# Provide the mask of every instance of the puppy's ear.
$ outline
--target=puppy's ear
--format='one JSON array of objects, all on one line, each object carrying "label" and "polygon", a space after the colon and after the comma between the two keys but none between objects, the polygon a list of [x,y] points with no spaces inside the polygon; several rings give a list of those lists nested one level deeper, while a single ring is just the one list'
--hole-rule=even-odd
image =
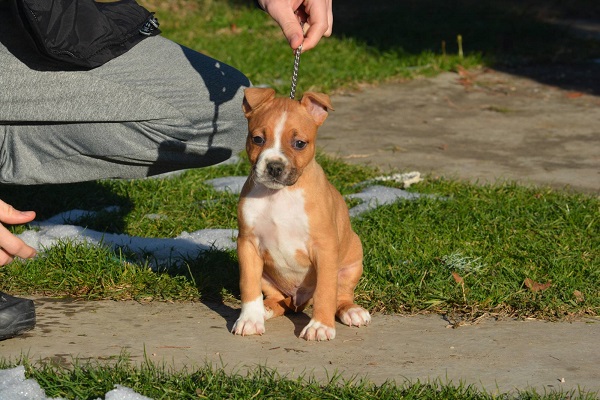
[{"label": "puppy's ear", "polygon": [[244,96],[242,108],[247,118],[251,115],[253,111],[269,100],[275,97],[275,90],[268,88],[247,88],[244,92]]},{"label": "puppy's ear", "polygon": [[325,94],[313,92],[306,92],[303,96],[301,103],[307,110],[314,120],[318,126],[322,125],[328,115],[328,110],[334,110],[331,104],[329,96]]}]

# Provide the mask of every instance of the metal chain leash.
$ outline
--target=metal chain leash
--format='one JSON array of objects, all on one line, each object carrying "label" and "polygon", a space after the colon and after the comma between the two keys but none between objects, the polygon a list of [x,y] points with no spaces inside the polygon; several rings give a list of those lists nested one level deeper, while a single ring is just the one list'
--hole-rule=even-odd
[{"label": "metal chain leash", "polygon": [[293,99],[295,98],[295,93],[297,85],[298,73],[299,69],[300,57],[302,49],[302,45],[300,45],[295,51],[295,56],[293,68],[293,72],[292,76],[291,85],[290,98]]},{"label": "metal chain leash", "polygon": [[[295,50],[294,55],[295,55],[293,69],[291,84],[290,98],[293,99],[295,98],[295,94],[297,85],[298,74],[300,61],[300,57],[302,50],[302,44]],[[304,25],[302,21],[300,24],[302,29]]]}]

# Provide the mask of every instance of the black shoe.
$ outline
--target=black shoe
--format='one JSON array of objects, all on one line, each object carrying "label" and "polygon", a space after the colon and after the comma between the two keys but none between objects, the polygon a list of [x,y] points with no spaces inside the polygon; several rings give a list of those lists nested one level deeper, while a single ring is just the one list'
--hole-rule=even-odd
[{"label": "black shoe", "polygon": [[0,293],[0,340],[7,339],[18,335],[35,327],[36,319],[34,304],[32,300],[14,297],[1,292]]}]

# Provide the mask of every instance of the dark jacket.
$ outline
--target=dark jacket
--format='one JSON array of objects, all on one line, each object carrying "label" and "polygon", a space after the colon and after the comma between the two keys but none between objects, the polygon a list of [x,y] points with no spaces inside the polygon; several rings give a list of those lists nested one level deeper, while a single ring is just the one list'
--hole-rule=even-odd
[{"label": "dark jacket", "polygon": [[106,3],[97,3],[92,0],[15,0],[18,18],[32,38],[40,52],[48,57],[72,67],[91,68],[97,67],[126,52],[146,37],[160,33],[158,22],[150,12],[132,0],[123,0]]}]

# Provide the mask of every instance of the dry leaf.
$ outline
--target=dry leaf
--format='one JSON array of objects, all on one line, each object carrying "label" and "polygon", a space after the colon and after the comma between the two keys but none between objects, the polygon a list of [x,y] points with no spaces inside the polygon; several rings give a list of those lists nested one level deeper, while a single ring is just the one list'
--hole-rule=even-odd
[{"label": "dry leaf", "polygon": [[529,288],[532,292],[536,292],[541,291],[548,289],[551,285],[551,281],[549,281],[545,283],[540,283],[536,282],[529,278],[526,278],[524,282],[525,286]]},{"label": "dry leaf", "polygon": [[471,74],[463,67],[459,65],[457,67],[457,71],[458,75],[464,78],[472,77],[471,76]]},{"label": "dry leaf", "polygon": [[459,79],[459,83],[463,85],[464,87],[468,87],[472,86],[474,81],[474,77],[471,73],[461,66],[457,66],[457,72],[460,78]]},{"label": "dry leaf", "polygon": [[573,293],[573,294],[575,297],[576,302],[583,302],[585,300],[584,296],[579,290],[575,290]]},{"label": "dry leaf", "polygon": [[575,99],[583,96],[583,93],[579,92],[570,92],[566,94],[566,97],[570,99]]},{"label": "dry leaf", "polygon": [[458,273],[454,272],[452,272],[452,275],[456,283],[462,284],[464,280],[463,279]]}]

